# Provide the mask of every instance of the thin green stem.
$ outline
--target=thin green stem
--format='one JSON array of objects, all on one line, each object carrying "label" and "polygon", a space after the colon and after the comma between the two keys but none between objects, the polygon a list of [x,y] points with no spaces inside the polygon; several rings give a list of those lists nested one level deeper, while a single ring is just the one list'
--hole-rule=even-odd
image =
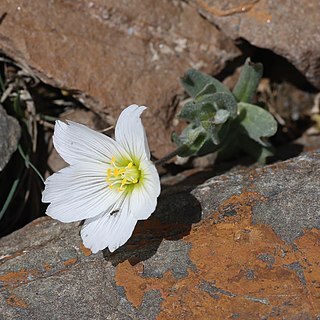
[{"label": "thin green stem", "polygon": [[29,159],[28,155],[25,154],[21,146],[22,145],[18,145],[18,150],[20,154],[25,161],[25,164],[27,168],[30,166],[38,176],[44,184],[44,179],[41,174],[37,169],[29,160]]},{"label": "thin green stem", "polygon": [[1,220],[7,209],[16,191],[20,181],[20,177],[16,178],[13,183],[9,193],[3,206],[0,212],[0,220]]},{"label": "thin green stem", "polygon": [[39,114],[40,118],[40,119],[52,122],[56,122],[54,121],[58,120],[60,119],[58,117],[48,116],[50,115]]}]

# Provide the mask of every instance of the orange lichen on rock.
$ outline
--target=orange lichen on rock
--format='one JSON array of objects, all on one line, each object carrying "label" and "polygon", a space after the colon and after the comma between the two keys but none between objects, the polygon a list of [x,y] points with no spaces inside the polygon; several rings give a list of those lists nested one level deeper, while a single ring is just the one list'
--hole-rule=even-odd
[{"label": "orange lichen on rock", "polygon": [[[145,279],[141,278],[136,268],[140,265],[131,266],[129,262],[125,261],[118,266],[117,271],[115,275],[115,280],[117,285],[124,286],[126,290],[126,294],[129,301],[137,308],[141,303],[143,298],[143,295],[147,285],[146,284]],[[130,278],[130,286],[126,287],[125,284]]]},{"label": "orange lichen on rock", "polygon": [[80,245],[80,249],[84,255],[85,256],[90,256],[92,253],[90,249],[86,248],[83,244],[82,242]]},{"label": "orange lichen on rock", "polygon": [[28,252],[25,250],[19,250],[21,251],[17,251],[11,254],[1,256],[0,259],[0,263],[3,263],[4,262],[15,258],[26,254]]},{"label": "orange lichen on rock", "polygon": [[21,269],[20,271],[14,272],[8,272],[2,275],[0,275],[0,283],[2,283],[2,289],[6,289],[8,287],[16,286],[22,283],[26,283],[30,281],[31,279],[39,274],[39,272],[34,270],[29,270]]},{"label": "orange lichen on rock", "polygon": [[307,294],[313,306],[316,313],[320,314],[320,261],[319,257],[320,253],[320,230],[316,229],[312,229],[310,230],[306,230],[304,235],[298,239],[297,239],[295,243],[298,249],[298,250],[295,254],[299,257],[299,261],[304,272],[304,278],[305,276]]},{"label": "orange lichen on rock", "polygon": [[[157,319],[228,319],[234,317],[238,319],[256,319],[267,316],[273,319],[282,319],[284,315],[288,317],[306,314],[312,318],[320,313],[320,264],[319,260],[320,244],[320,231],[315,229],[306,231],[305,235],[297,239],[293,245],[287,244],[277,236],[270,226],[259,224],[252,224],[251,220],[252,216],[251,207],[256,201],[264,201],[263,197],[257,193],[250,192],[233,196],[222,204],[217,212],[213,214],[211,219],[207,219],[194,226],[189,235],[185,236],[183,240],[192,244],[188,257],[196,268],[188,270],[187,277],[176,279],[169,270],[160,278],[146,278],[142,276],[143,261],[133,266],[127,261],[121,263],[117,266],[115,278],[117,284],[124,287],[128,299],[136,308],[140,305],[146,292],[150,290],[157,290],[161,293],[163,300],[160,313]],[[233,210],[232,216],[224,214]]]},{"label": "orange lichen on rock", "polygon": [[76,263],[78,259],[76,258],[71,258],[67,260],[62,263],[67,267]]},{"label": "orange lichen on rock", "polygon": [[302,312],[313,314],[313,307],[307,294],[308,290],[299,277],[295,268],[297,262],[301,262],[302,257],[297,257],[293,247],[285,244],[273,231],[270,227],[263,225],[249,225],[237,224],[231,225],[228,221],[215,226],[204,224],[194,233],[185,238],[193,243],[190,253],[191,261],[195,264],[197,269],[205,280],[223,291],[232,293],[232,299],[219,299],[214,303],[218,311],[215,316],[225,318],[231,317],[233,313],[239,314],[239,319],[258,318],[264,315],[272,313],[275,308],[282,315],[298,314]]},{"label": "orange lichen on rock", "polygon": [[7,304],[13,307],[18,308],[28,308],[28,304],[23,300],[17,297],[12,294],[6,300]]},{"label": "orange lichen on rock", "polygon": [[46,263],[44,265],[44,270],[47,271],[53,270],[51,269],[53,268],[50,264]]},{"label": "orange lichen on rock", "polygon": [[[161,293],[163,298],[166,298],[169,294],[167,289],[174,286],[176,282],[175,278],[172,276],[171,272],[167,272],[161,280],[164,281],[158,281],[161,279],[155,278],[143,278],[141,275],[143,267],[142,263],[133,266],[127,261],[126,261],[118,265],[115,278],[117,285],[125,287],[127,297],[129,301],[134,305],[132,306],[139,307],[141,304],[143,299],[144,293],[150,290],[159,290]],[[130,281],[127,280],[130,279]]]}]

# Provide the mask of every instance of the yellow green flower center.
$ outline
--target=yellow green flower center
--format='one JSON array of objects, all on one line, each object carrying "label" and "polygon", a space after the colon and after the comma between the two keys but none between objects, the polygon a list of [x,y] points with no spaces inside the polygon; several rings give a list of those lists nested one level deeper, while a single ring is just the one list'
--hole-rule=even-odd
[{"label": "yellow green flower center", "polygon": [[138,183],[141,175],[141,172],[133,162],[129,162],[125,165],[117,165],[114,157],[113,156],[110,162],[111,168],[110,166],[107,170],[107,175],[106,180],[109,184],[110,189],[115,188],[119,191],[124,191],[129,186]]}]

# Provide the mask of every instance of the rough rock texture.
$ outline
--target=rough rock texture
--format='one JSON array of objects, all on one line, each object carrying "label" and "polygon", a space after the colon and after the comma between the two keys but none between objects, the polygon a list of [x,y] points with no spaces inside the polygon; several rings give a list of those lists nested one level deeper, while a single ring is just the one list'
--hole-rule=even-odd
[{"label": "rough rock texture", "polygon": [[190,0],[200,11],[204,15],[217,26],[222,31],[233,39],[244,39],[257,47],[269,49],[286,58],[301,72],[305,75],[310,82],[320,89],[320,26],[319,22],[320,2],[317,0],[284,0],[280,1],[268,0],[197,0]]},{"label": "rough rock texture", "polygon": [[240,51],[234,46],[231,40],[221,33],[209,22],[199,16],[194,8],[181,1],[161,0],[132,1],[120,0],[104,1],[100,0],[60,1],[36,1],[4,0],[2,4],[2,15],[0,33],[0,48],[8,55],[30,69],[45,82],[58,87],[76,90],[88,106],[98,112],[110,113],[115,119],[120,112],[120,108],[134,103],[151,107],[145,114],[147,130],[151,146],[156,156],[162,156],[170,147],[170,137],[173,127],[172,121],[177,103],[177,96],[183,92],[178,80],[189,67],[193,66],[211,73],[217,73],[224,67],[226,62],[240,55]]},{"label": "rough rock texture", "polygon": [[93,255],[81,245],[78,223],[62,224],[47,218],[39,219],[0,241],[1,258],[0,283],[1,287],[0,308],[3,319],[218,319],[317,319],[320,315],[320,268],[319,261],[320,239],[319,197],[320,189],[320,154],[315,152],[284,162],[258,169],[244,170],[213,178],[198,186],[181,186],[169,187],[162,192],[157,210],[150,219],[139,223],[133,236],[127,244],[112,254],[106,252]]},{"label": "rough rock texture", "polygon": [[0,104],[0,170],[1,172],[9,160],[12,154],[16,149],[19,141],[21,132],[19,124],[17,120],[10,116],[8,116],[6,112]]}]

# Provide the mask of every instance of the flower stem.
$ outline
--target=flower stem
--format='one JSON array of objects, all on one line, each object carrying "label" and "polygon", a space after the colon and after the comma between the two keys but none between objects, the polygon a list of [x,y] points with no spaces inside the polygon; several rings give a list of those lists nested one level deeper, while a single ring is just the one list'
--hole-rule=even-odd
[{"label": "flower stem", "polygon": [[185,150],[187,146],[186,145],[182,145],[175,150],[168,154],[162,158],[154,162],[155,165],[161,165],[166,163],[167,161],[176,156],[181,152]]}]

